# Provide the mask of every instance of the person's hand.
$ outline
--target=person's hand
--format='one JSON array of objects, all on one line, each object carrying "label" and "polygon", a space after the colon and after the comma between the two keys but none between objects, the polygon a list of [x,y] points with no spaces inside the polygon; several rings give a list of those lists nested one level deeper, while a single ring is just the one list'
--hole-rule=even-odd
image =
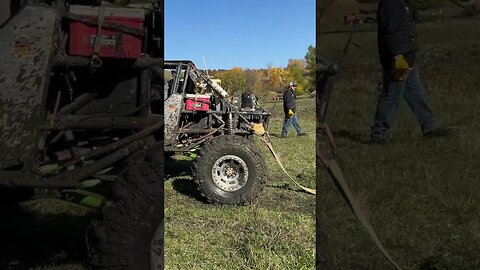
[{"label": "person's hand", "polygon": [[294,115],[294,111],[293,113],[292,109],[289,109],[288,114],[289,118],[292,118]]},{"label": "person's hand", "polygon": [[254,134],[260,136],[261,136],[266,132],[264,128],[263,124],[259,123],[253,123],[250,127]]},{"label": "person's hand", "polygon": [[395,56],[394,68],[395,74],[395,80],[403,81],[406,80],[408,72],[409,72],[411,68],[408,63],[404,56],[400,54],[400,55]]}]

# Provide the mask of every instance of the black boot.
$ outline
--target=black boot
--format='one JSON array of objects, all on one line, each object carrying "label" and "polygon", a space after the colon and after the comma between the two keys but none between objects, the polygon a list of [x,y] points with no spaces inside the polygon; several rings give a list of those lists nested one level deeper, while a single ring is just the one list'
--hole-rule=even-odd
[{"label": "black boot", "polygon": [[448,135],[451,134],[451,129],[445,128],[438,128],[431,131],[425,132],[424,135],[426,137],[432,138],[437,137],[443,137]]},{"label": "black boot", "polygon": [[367,143],[370,145],[384,145],[388,143],[388,139],[384,138],[383,138],[372,136],[369,142]]}]

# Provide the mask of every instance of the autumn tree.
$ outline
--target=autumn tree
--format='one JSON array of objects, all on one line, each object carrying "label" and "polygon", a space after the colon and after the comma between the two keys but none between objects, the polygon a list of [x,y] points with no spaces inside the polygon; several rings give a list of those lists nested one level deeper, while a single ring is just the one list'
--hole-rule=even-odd
[{"label": "autumn tree", "polygon": [[305,57],[306,65],[305,70],[306,68],[306,72],[307,88],[310,90],[307,92],[312,92],[316,90],[316,47],[314,47],[310,45],[308,48],[307,53]]},{"label": "autumn tree", "polygon": [[251,69],[247,69],[246,71],[245,69],[246,88],[255,92],[257,91],[256,86],[257,86],[257,82],[261,79],[261,73],[257,70]]},{"label": "autumn tree", "polygon": [[236,94],[244,92],[247,88],[247,82],[245,72],[242,68],[238,67],[236,67],[229,70],[223,71],[215,74],[215,77],[221,80],[222,87],[230,94]]},{"label": "autumn tree", "polygon": [[285,69],[278,67],[270,67],[267,71],[267,87],[270,91],[279,92],[283,92],[287,86],[289,78],[289,72]]},{"label": "autumn tree", "polygon": [[298,89],[300,93],[310,93],[315,91],[316,67],[316,48],[313,46],[309,46],[304,59],[289,59],[286,68],[280,67],[274,67],[270,65],[265,69],[244,69],[237,67],[227,70],[211,70],[210,74],[222,81],[222,87],[231,94],[239,95],[247,90],[252,90],[255,95],[260,98],[265,98],[272,92],[281,93],[286,90],[290,81],[295,81],[298,85]]},{"label": "autumn tree", "polygon": [[253,85],[254,93],[257,97],[261,99],[265,99],[269,94],[270,90],[271,92],[271,88],[269,85],[268,70],[266,69],[259,69],[255,70],[255,78],[256,76],[254,87]]},{"label": "autumn tree", "polygon": [[305,60],[301,59],[290,59],[287,66],[286,70],[288,73],[288,80],[292,82],[296,82],[298,84],[297,89],[298,93],[302,93],[306,91],[307,83],[305,76],[305,64],[306,66]]}]

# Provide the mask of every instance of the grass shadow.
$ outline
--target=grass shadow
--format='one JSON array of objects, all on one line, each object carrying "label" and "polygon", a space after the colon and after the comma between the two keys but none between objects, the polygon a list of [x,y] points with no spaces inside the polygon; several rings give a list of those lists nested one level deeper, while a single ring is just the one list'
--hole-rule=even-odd
[{"label": "grass shadow", "polygon": [[[315,205],[315,195],[310,194],[306,192],[295,186],[288,184],[283,184],[281,185],[265,185],[270,189],[264,193],[269,195],[267,196],[261,196],[258,201],[260,206],[264,209],[267,209],[275,211],[280,211],[286,213],[292,213],[306,215],[310,216],[315,219],[314,209]],[[280,200],[283,203],[279,203]]]},{"label": "grass shadow", "polygon": [[190,177],[192,173],[191,168],[194,160],[183,160],[168,158],[166,161],[165,171],[166,175],[165,179],[174,178],[172,182],[172,186],[174,190],[186,196],[193,198],[198,201],[206,203],[207,202],[205,198],[201,196],[200,192],[199,192],[195,183]]},{"label": "grass shadow", "polygon": [[2,240],[0,246],[0,269],[28,269],[42,265],[78,264],[87,268],[88,253],[85,238],[85,234],[94,214],[90,214],[77,216],[66,214],[59,214],[49,215],[41,214],[33,210],[27,209],[18,204],[0,205],[0,214],[2,217],[2,222],[0,222],[0,239]]},{"label": "grass shadow", "polygon": [[165,161],[165,172],[166,176],[165,179],[176,176],[182,176],[191,175],[191,169],[193,161],[191,160],[181,160],[169,158],[168,157]]},{"label": "grass shadow", "polygon": [[419,265],[418,270],[446,270],[447,268],[442,261],[442,258],[440,257],[431,256],[422,260],[422,263]]},{"label": "grass shadow", "polygon": [[361,134],[355,133],[345,129],[339,129],[332,132],[335,137],[343,138],[361,144],[365,144],[369,143],[369,140],[365,139],[363,135]]},{"label": "grass shadow", "polygon": [[301,193],[306,193],[304,194],[308,193],[298,188],[298,189],[292,187],[292,185],[285,183],[286,184],[278,185],[266,185],[266,187],[271,188],[273,188],[283,190],[287,190],[296,192]]},{"label": "grass shadow", "polygon": [[273,137],[278,138],[282,138],[281,135],[273,133],[269,133],[270,136]]},{"label": "grass shadow", "polygon": [[200,192],[198,191],[197,186],[193,180],[192,179],[182,178],[181,177],[174,180],[173,179],[172,185],[174,190],[186,196],[193,198],[198,201],[205,203],[207,203],[206,199],[202,196]]}]

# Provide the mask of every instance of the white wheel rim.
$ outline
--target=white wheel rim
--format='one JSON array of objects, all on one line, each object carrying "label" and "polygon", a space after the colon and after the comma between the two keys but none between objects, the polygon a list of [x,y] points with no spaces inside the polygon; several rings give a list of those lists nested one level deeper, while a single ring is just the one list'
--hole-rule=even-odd
[{"label": "white wheel rim", "polygon": [[215,185],[223,191],[232,192],[237,191],[247,184],[249,171],[246,163],[242,159],[237,156],[233,155],[225,155],[216,160],[214,164],[212,170],[212,178]]}]

